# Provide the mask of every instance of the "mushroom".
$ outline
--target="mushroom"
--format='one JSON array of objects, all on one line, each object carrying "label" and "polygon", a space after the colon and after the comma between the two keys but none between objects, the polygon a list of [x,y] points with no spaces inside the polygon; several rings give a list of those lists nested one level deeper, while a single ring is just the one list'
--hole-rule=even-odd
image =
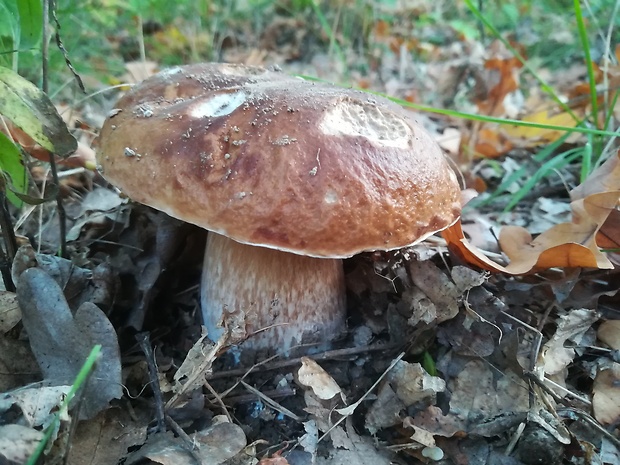
[{"label": "mushroom", "polygon": [[460,189],[455,175],[433,138],[407,111],[384,98],[357,91],[307,81],[264,68],[225,64],[197,64],[167,69],[131,89],[117,104],[101,129],[98,159],[104,176],[134,200],[209,230],[201,287],[201,313],[210,338],[215,341],[228,329],[232,343],[249,338],[243,346],[285,352],[296,344],[311,342],[328,343],[344,329],[346,312],[342,259],[364,251],[391,250],[415,244],[454,223],[460,215]]}]

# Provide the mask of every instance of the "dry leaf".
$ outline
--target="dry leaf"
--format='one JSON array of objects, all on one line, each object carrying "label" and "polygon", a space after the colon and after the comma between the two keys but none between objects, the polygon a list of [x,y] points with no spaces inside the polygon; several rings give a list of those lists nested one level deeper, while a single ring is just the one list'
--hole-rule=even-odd
[{"label": "dry leaf", "polygon": [[50,415],[53,411],[57,410],[72,387],[65,384],[61,386],[53,386],[25,387],[3,394],[0,399],[0,414],[6,412],[14,405],[18,406],[21,411],[24,422],[30,427],[37,427],[41,426],[48,420]]},{"label": "dry leaf", "polygon": [[[518,226],[507,226],[500,232],[500,244],[503,251],[511,260],[510,265],[502,266],[490,260],[479,250],[468,242],[463,233],[460,222],[444,230],[442,234],[452,252],[467,263],[486,270],[516,275],[553,267],[583,267],[609,269],[614,268],[605,253],[601,252],[597,239],[599,231],[610,217],[616,219],[618,202],[620,198],[620,152],[608,160],[599,168],[581,185],[571,191],[572,222],[559,224],[544,232],[533,240],[528,231]],[[615,237],[616,232],[605,234]]]},{"label": "dry leaf", "polygon": [[429,448],[435,447],[435,441],[433,435],[429,432],[419,427],[414,427],[414,434],[409,438]]},{"label": "dry leaf", "polygon": [[446,387],[445,381],[441,378],[432,376],[425,371],[419,363],[410,363],[400,360],[388,374],[386,378],[395,391],[397,396],[406,406],[410,406],[419,401],[433,397],[439,392],[443,392]]},{"label": "dry leaf", "polygon": [[545,373],[552,375],[559,373],[567,367],[572,361],[575,354],[575,349],[564,346],[569,339],[578,345],[585,332],[598,320],[598,315],[595,311],[587,309],[578,309],[572,310],[567,314],[560,317],[555,335],[544,345],[541,353],[542,359],[542,363]]},{"label": "dry leaf", "polygon": [[258,465],[290,465],[286,458],[281,456],[281,451],[277,451],[269,458],[265,458],[261,459],[258,463]]},{"label": "dry leaf", "polygon": [[599,371],[594,381],[593,392],[593,402],[594,416],[601,424],[606,425],[617,424],[620,419],[620,363],[614,363],[610,368]]},{"label": "dry leaf", "polygon": [[377,394],[377,399],[373,402],[368,411],[365,418],[365,427],[374,435],[380,429],[396,425],[401,423],[400,412],[407,407],[398,397],[391,387],[389,383],[382,383]]},{"label": "dry leaf", "polygon": [[[566,131],[561,131],[549,129],[523,126],[511,126],[503,125],[501,129],[503,134],[514,139],[520,139],[518,145],[521,147],[534,147],[539,145],[551,143],[564,135]],[[568,128],[576,127],[578,121],[566,112],[554,113],[548,110],[544,110],[531,114],[527,115],[521,119],[522,121],[549,125],[562,126]]]},{"label": "dry leaf", "polygon": [[474,148],[476,155],[486,158],[497,158],[509,152],[513,147],[512,143],[495,128],[489,128],[487,127],[480,130],[477,134],[475,148]]},{"label": "dry leaf", "polygon": [[620,350],[620,320],[609,320],[604,322],[599,326],[597,335],[598,339],[614,350]]},{"label": "dry leaf", "polygon": [[301,361],[302,365],[298,372],[298,378],[300,383],[305,386],[310,387],[316,396],[323,400],[330,400],[339,393],[344,403],[346,399],[341,389],[335,381],[320,365],[310,358],[302,357]]},{"label": "dry leaf", "polygon": [[134,405],[131,409],[113,408],[101,412],[91,420],[81,422],[71,439],[71,448],[67,465],[108,465],[112,463],[120,463],[127,455],[128,449],[133,450],[144,443],[147,437],[147,430],[145,426],[152,418],[152,412],[147,405]]},{"label": "dry leaf", "polygon": [[511,56],[508,58],[490,58],[485,62],[484,67],[489,72],[490,78],[490,89],[485,99],[476,101],[481,114],[495,116],[500,116],[504,114],[504,101],[507,95],[519,89],[519,70],[523,65],[516,57]]},{"label": "dry leaf", "polygon": [[0,427],[0,458],[6,459],[8,463],[25,463],[32,455],[44,436],[43,432],[21,425],[4,425]]},{"label": "dry leaf", "polygon": [[21,311],[18,304],[16,294],[8,291],[0,291],[0,334],[4,334],[11,330],[21,319]]},{"label": "dry leaf", "polygon": [[30,345],[46,380],[56,385],[67,385],[73,383],[95,343],[102,345],[102,353],[83,392],[80,414],[82,418],[92,418],[100,411],[106,408],[111,400],[122,397],[120,352],[116,332],[104,312],[91,302],[83,302],[73,315],[61,288],[51,276],[40,268],[29,268],[20,275],[17,281],[17,295],[23,312],[22,319],[29,338]]},{"label": "dry leaf", "polygon": [[212,425],[207,429],[194,433],[192,436],[194,443],[198,445],[199,449],[196,453],[201,459],[201,465],[217,465],[224,462],[233,457],[243,450],[247,444],[247,439],[241,426],[226,421]]},{"label": "dry leaf", "polygon": [[[462,293],[446,274],[429,260],[423,261],[412,260],[408,263],[411,278],[416,287],[425,294],[417,296],[415,290],[407,291],[403,297],[408,300],[413,311],[413,315],[410,320],[410,324],[414,325],[421,321],[428,323],[435,322],[442,322],[453,318],[458,312],[458,300]],[[424,299],[425,295],[429,299]]]}]

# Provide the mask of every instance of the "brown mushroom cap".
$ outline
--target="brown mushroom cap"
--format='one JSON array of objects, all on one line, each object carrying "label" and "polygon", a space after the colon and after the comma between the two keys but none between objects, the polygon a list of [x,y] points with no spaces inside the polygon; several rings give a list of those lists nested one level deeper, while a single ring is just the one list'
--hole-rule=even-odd
[{"label": "brown mushroom cap", "polygon": [[219,233],[241,242],[316,257],[347,257],[363,251],[388,250],[413,244],[453,223],[460,215],[460,191],[457,180],[437,144],[407,111],[385,99],[357,91],[306,81],[262,68],[222,64],[201,64],[169,69],[137,85],[121,99],[101,130],[99,160],[104,176],[133,199],[168,213],[172,216]]}]

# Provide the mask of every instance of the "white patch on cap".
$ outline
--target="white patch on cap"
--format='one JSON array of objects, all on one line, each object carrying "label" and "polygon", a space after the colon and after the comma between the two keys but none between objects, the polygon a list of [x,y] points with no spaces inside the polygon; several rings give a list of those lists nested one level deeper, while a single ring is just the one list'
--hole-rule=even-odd
[{"label": "white patch on cap", "polygon": [[339,199],[338,194],[334,191],[330,189],[325,193],[324,198],[324,202],[331,205],[331,204],[335,204]]},{"label": "white patch on cap", "polygon": [[182,69],[181,68],[177,66],[178,67],[173,67],[165,69],[161,71],[160,71],[159,75],[165,77],[171,76],[178,73],[182,71]]},{"label": "white patch on cap", "polygon": [[361,136],[375,143],[400,148],[408,148],[413,133],[406,120],[388,110],[383,110],[373,104],[350,100],[344,100],[339,102],[327,111],[319,125],[319,129],[325,134],[336,136]]},{"label": "white patch on cap", "polygon": [[239,92],[220,94],[213,97],[207,100],[203,100],[195,104],[189,113],[193,118],[216,117],[224,116],[231,113],[245,102],[247,98],[247,94],[241,91]]}]

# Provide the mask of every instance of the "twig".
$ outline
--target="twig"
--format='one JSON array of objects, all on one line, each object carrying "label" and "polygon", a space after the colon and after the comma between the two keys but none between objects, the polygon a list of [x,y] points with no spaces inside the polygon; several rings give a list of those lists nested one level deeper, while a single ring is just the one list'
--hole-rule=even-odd
[{"label": "twig", "polygon": [[217,402],[228,419],[230,423],[234,423],[232,417],[228,411],[228,410],[221,397],[209,383],[205,380],[204,384],[207,389],[215,398]]},{"label": "twig", "polygon": [[190,374],[184,384],[182,384],[178,390],[166,404],[166,408],[171,408],[175,406],[179,398],[181,398],[188,391],[196,389],[200,385],[204,384],[203,381],[207,376],[208,371],[211,370],[213,361],[222,348],[226,346],[227,337],[222,336],[213,346],[208,347],[208,352],[203,355],[200,365]]},{"label": "twig", "polygon": [[257,396],[270,406],[281,413],[296,421],[301,422],[303,421],[303,419],[288,409],[284,407],[258,390],[243,381],[239,382],[249,391]]},{"label": "twig", "polygon": [[192,439],[180,426],[173,418],[166,414],[165,417],[166,422],[170,427],[171,430],[176,434],[194,450],[198,448],[195,440]]},{"label": "twig", "polygon": [[[291,388],[280,388],[266,391],[262,393],[273,399],[290,397],[296,395],[297,391]],[[241,394],[233,396],[226,397],[226,402],[228,405],[232,405],[253,402],[255,399],[255,395],[251,394]],[[208,399],[209,402],[214,403],[211,399]],[[224,397],[223,395],[220,395],[220,399]]]},{"label": "twig", "polygon": [[[278,356],[274,356],[249,368],[241,369],[229,370],[208,375],[206,379],[219,379],[246,375],[261,366],[262,370],[276,370],[287,367],[297,365],[301,363],[301,357],[270,363],[266,363]],[[378,344],[374,345],[334,350],[312,355],[307,355],[307,357],[317,361],[333,359],[347,356],[363,354],[363,353],[379,351],[389,351],[400,348],[401,344]]]},{"label": "twig", "polygon": [[165,432],[165,424],[164,403],[161,391],[160,386],[155,358],[150,342],[150,337],[148,332],[141,332],[135,336],[145,356],[147,363],[152,390],[153,390],[157,425],[157,432]]},{"label": "twig", "polygon": [[392,362],[384,372],[368,390],[362,395],[358,401],[351,405],[347,407],[340,409],[335,410],[343,416],[331,426],[322,436],[318,438],[317,442],[319,442],[329,435],[330,432],[334,429],[354,412],[355,410],[364,400],[378,385],[382,380],[394,367],[404,356],[406,352],[401,352]]},{"label": "twig", "polygon": [[52,17],[54,21],[56,28],[55,38],[57,47],[61,50],[66,65],[69,69],[73,75],[82,93],[86,94],[85,88],[83,82],[81,78],[73,66],[69,57],[68,52],[64,46],[60,34],[61,25],[57,17],[56,12],[56,4],[55,0],[49,0],[51,8],[50,8]]},{"label": "twig", "polygon": [[557,413],[561,416],[567,418],[571,418],[566,414],[572,413],[582,418],[585,422],[589,424],[614,444],[618,449],[620,446],[620,440],[615,436],[604,428],[598,421],[585,412],[575,408],[569,407],[570,408],[558,409]]}]

